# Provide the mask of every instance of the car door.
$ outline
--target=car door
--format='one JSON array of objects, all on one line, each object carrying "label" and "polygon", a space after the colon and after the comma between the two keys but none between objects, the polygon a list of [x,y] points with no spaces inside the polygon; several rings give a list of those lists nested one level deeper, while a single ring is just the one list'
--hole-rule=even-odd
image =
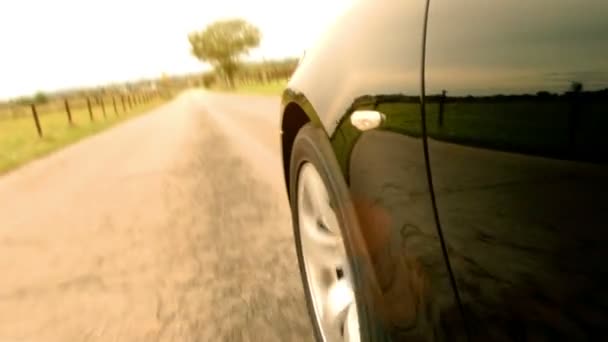
[{"label": "car door", "polygon": [[429,12],[425,82],[425,102],[428,151],[439,225],[444,235],[467,326],[473,340],[483,341],[498,340],[605,340],[608,336],[604,327],[608,322],[608,247],[608,167],[608,55],[608,1],[540,0],[536,1],[432,0]]}]

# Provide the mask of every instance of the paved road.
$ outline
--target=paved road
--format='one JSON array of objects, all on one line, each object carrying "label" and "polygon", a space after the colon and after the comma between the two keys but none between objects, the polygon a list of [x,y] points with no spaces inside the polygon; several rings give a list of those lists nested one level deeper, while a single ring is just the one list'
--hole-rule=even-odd
[{"label": "paved road", "polygon": [[0,179],[0,341],[271,341],[310,340],[310,326],[306,315],[293,247],[290,218],[281,176],[278,140],[278,99],[271,97],[235,96],[189,91],[163,107],[10,173]]}]

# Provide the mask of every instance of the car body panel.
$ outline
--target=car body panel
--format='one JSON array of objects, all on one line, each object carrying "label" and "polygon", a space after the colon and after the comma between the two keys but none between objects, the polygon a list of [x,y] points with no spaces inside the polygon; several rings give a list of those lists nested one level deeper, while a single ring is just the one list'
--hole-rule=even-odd
[{"label": "car body panel", "polygon": [[[608,119],[608,5],[605,1],[541,0],[533,3],[521,0],[496,2],[432,0],[429,15],[424,103],[420,100],[423,20],[425,1],[362,1],[353,6],[302,59],[283,96],[283,110],[296,103],[312,123],[325,129],[355,204],[376,282],[383,288],[378,315],[396,340],[412,338],[419,340],[502,340],[607,339],[601,327],[608,322],[608,297],[604,289],[608,284],[606,216],[608,212],[608,136],[604,132]],[[376,110],[386,118],[375,130],[359,131],[348,120],[355,110]],[[443,241],[448,255],[440,250]]]},{"label": "car body panel", "polygon": [[608,317],[607,275],[608,237],[606,218],[608,211],[608,137],[604,132],[608,118],[608,3],[601,1],[574,2],[569,0],[513,1],[490,2],[479,0],[460,1],[432,0],[430,9],[427,41],[426,82],[426,113],[429,155],[439,220],[447,244],[450,259],[472,340],[605,340]]},{"label": "car body panel", "polygon": [[420,0],[408,2],[391,0],[380,3],[369,1],[359,1],[338,18],[318,43],[307,51],[288,84],[288,89],[294,93],[304,94],[316,112],[321,114],[320,119],[329,136],[332,136],[341,119],[357,98],[367,95],[398,94],[420,94],[419,79],[420,57],[408,58],[412,51],[419,51],[421,46],[422,18],[424,1]]},{"label": "car body panel", "polygon": [[[379,284],[380,293],[372,295],[377,319],[394,340],[457,340],[466,337],[454,289],[451,284],[434,219],[422,138],[422,119],[420,109],[422,33],[425,1],[399,1],[373,2],[363,1],[353,6],[348,13],[342,16],[319,44],[307,52],[283,95],[283,108],[295,103],[299,105],[313,123],[325,129],[351,194],[359,220],[360,232],[366,242],[366,253],[373,268],[370,283]],[[377,129],[362,132],[353,126],[349,119],[351,114],[359,110],[374,110],[382,113],[385,119]]]},{"label": "car body panel", "polygon": [[368,253],[371,257],[377,281],[382,289],[382,306],[387,313],[385,319],[394,340],[464,340],[466,334],[446,263],[441,250],[439,235],[435,224],[427,177],[422,138],[384,129],[376,129],[361,133],[351,151],[349,161],[349,188],[358,215],[362,234],[367,244]]}]

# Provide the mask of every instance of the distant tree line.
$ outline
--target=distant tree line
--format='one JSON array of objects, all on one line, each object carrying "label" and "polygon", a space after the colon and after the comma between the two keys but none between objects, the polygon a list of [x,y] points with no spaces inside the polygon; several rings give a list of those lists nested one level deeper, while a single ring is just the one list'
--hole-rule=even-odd
[{"label": "distant tree line", "polygon": [[[581,100],[590,101],[608,100],[608,88],[600,90],[592,91],[582,91],[578,92],[574,91],[567,91],[561,94],[544,91],[539,91],[535,94],[528,94],[506,95],[501,94],[485,96],[474,96],[470,95],[464,96],[445,96],[441,94],[434,94],[425,96],[428,102],[438,102],[443,99],[446,102],[503,102],[524,101],[528,100],[533,101],[570,101],[574,96]],[[416,102],[419,98],[415,97],[410,97]]]},{"label": "distant tree line", "polygon": [[40,91],[31,96],[23,96],[15,99],[11,102],[21,105],[38,104],[43,104],[47,102],[48,102],[49,98],[47,94],[41,91]]},{"label": "distant tree line", "polygon": [[[583,90],[583,85],[579,82],[572,82],[570,88],[562,93],[558,93],[541,90],[533,94],[511,94],[509,95],[501,94],[478,96],[469,95],[459,96],[449,96],[449,91],[445,90],[438,94],[426,94],[425,99],[426,103],[462,103],[499,103],[532,101],[537,102],[553,102],[557,101],[570,102],[574,101],[587,102],[603,102],[608,101],[608,88],[590,91]],[[372,106],[379,103],[420,103],[420,95],[390,94],[373,96],[367,95],[357,98],[355,102],[355,106]]]},{"label": "distant tree line", "polygon": [[485,96],[447,96],[447,91],[443,89],[442,94],[433,94],[425,96],[428,102],[501,102],[524,101],[528,100],[535,101],[562,101],[583,100],[587,102],[592,101],[608,100],[608,88],[592,91],[584,91],[583,83],[576,81],[572,81],[568,90],[562,93],[555,93],[543,90],[538,91],[534,94],[522,94],[506,95],[500,94]]}]

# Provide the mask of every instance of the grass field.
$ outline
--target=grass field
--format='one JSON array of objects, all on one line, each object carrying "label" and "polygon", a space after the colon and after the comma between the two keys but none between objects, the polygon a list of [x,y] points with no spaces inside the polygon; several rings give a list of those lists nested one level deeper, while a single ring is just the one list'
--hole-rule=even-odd
[{"label": "grass field", "polygon": [[266,83],[255,83],[245,84],[241,83],[236,85],[235,89],[230,89],[226,87],[213,87],[210,89],[225,92],[230,92],[242,94],[267,95],[281,95],[287,84],[287,80],[274,80]]},{"label": "grass field", "polygon": [[38,137],[34,121],[31,114],[13,118],[0,118],[0,174],[4,173],[36,158],[40,157],[92,134],[99,132],[144,112],[162,103],[162,99],[157,99],[145,104],[140,104],[125,112],[119,106],[119,116],[115,114],[112,108],[106,108],[107,112],[105,119],[99,106],[93,108],[95,121],[91,122],[87,109],[72,110],[73,126],[68,125],[66,111],[56,111],[45,113],[41,112],[39,116],[44,138]]}]

